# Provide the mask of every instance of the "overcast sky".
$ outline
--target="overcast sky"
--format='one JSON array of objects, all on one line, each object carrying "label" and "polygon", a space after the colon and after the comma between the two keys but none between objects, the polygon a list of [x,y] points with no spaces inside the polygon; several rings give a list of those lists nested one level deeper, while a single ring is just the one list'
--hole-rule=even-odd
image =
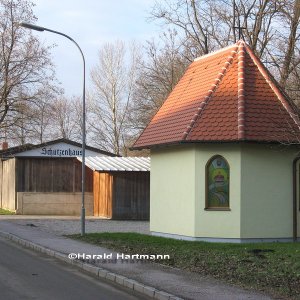
[{"label": "overcast sky", "polygon": [[[129,42],[133,40],[142,42],[158,34],[159,28],[154,24],[148,21],[149,12],[154,3],[154,0],[32,0],[36,5],[33,11],[38,18],[37,26],[38,25],[62,32],[72,37],[80,46],[85,56],[87,66],[86,70],[87,76],[87,85],[89,85],[89,78],[91,67],[97,63],[97,54],[100,47],[107,42],[112,42],[118,39]],[[72,42],[61,36],[48,32],[34,33],[47,45],[55,44],[57,45],[52,51],[53,57],[53,61],[56,67],[56,75],[67,95],[82,95],[82,61],[80,53]]]}]

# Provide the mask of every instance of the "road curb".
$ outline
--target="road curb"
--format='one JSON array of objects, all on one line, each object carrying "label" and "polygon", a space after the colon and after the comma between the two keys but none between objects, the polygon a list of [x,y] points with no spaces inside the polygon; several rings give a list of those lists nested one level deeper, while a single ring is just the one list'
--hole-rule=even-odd
[{"label": "road curb", "polygon": [[100,267],[97,267],[79,260],[75,259],[73,260],[68,257],[68,255],[53,250],[21,238],[11,233],[5,232],[0,231],[0,236],[4,237],[14,242],[33,250],[47,255],[58,259],[67,263],[75,266],[95,276],[100,279],[103,279],[121,286],[138,292],[154,299],[163,300],[184,300],[184,299],[168,293],[157,289],[153,287],[145,285],[144,284],[129,278],[110,271]]}]

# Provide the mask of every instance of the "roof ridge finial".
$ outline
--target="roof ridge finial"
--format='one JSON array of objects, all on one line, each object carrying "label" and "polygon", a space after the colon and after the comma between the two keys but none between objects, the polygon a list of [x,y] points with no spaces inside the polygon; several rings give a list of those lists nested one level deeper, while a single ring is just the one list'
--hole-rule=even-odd
[{"label": "roof ridge finial", "polygon": [[232,27],[235,29],[233,30],[238,29],[239,31],[238,40],[244,40],[243,30],[248,29],[246,27],[236,26]]},{"label": "roof ridge finial", "polygon": [[[241,24],[239,9],[238,5],[237,5],[235,0],[233,0],[233,22],[232,26],[234,38],[235,43],[236,41],[236,39],[235,30],[238,29],[238,40],[244,39],[243,33],[243,29],[246,29],[246,27],[243,27]],[[238,24],[236,27],[236,19]]]}]

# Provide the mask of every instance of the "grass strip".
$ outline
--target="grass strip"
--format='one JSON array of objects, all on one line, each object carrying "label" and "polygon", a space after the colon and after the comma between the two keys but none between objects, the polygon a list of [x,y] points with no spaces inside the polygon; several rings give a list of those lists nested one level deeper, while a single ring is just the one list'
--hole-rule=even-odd
[{"label": "grass strip", "polygon": [[91,233],[84,236],[79,235],[71,235],[69,237],[97,245],[123,253],[128,254],[155,254],[170,255],[171,259],[158,261],[159,263],[198,273],[205,276],[209,276],[218,279],[244,287],[267,292],[274,295],[290,299],[300,299],[300,243],[264,243],[242,244],[217,243],[195,242],[177,240],[133,233]]}]

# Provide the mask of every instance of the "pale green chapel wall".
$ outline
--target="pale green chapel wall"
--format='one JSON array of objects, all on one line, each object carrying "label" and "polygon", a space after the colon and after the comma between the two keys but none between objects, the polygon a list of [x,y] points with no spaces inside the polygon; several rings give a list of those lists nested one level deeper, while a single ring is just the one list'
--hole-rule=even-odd
[{"label": "pale green chapel wall", "polygon": [[[182,235],[192,237],[235,238],[240,237],[240,159],[240,145],[202,145],[190,145],[179,147],[166,148],[161,150],[155,150],[151,151],[151,159],[150,224],[150,230],[154,232]],[[231,211],[205,211],[205,168],[208,161],[213,155],[222,155],[228,162],[230,166],[230,205]]]},{"label": "pale green chapel wall", "polygon": [[[240,186],[240,170],[241,166],[240,145],[218,144],[199,144],[196,149],[196,159],[195,163],[197,167],[196,170],[196,204],[195,217],[196,221],[195,225],[196,229],[195,234],[196,237],[215,238],[240,238],[240,199],[241,195]],[[205,201],[206,193],[205,188],[206,164],[214,155],[222,155],[227,161],[230,168],[230,187],[229,191],[230,211],[212,211],[205,210]]]},{"label": "pale green chapel wall", "polygon": [[182,235],[191,237],[194,236],[195,212],[195,151],[193,146],[189,147],[174,147],[151,151],[150,199],[150,230],[154,232]]},{"label": "pale green chapel wall", "polygon": [[[154,232],[181,235],[190,237],[219,238],[292,238],[292,205],[293,201],[292,172],[293,160],[298,152],[290,147],[283,152],[279,150],[278,146],[272,150],[269,145],[197,144],[151,151],[151,183],[150,230]],[[205,211],[205,167],[209,159],[215,155],[221,155],[228,161],[230,168],[230,211]],[[300,236],[300,214],[298,209],[298,236]]]},{"label": "pale green chapel wall", "polygon": [[[241,231],[241,238],[291,238],[293,232],[292,228],[293,224],[292,214],[293,210],[293,171],[293,161],[297,153],[295,149],[289,148],[284,151],[277,146],[273,146],[273,150],[270,145],[242,145],[242,184]],[[299,210],[298,212],[298,220],[299,218]]]}]

